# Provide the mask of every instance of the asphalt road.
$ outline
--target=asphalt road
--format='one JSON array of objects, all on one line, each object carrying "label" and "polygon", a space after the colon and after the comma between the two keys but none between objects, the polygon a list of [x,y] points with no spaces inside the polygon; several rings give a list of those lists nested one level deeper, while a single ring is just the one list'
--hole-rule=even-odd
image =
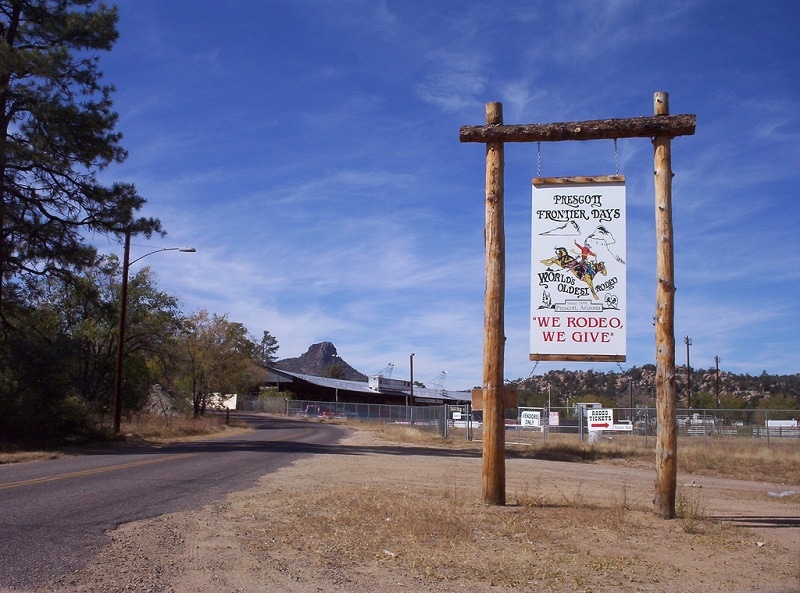
[{"label": "asphalt road", "polygon": [[302,457],[329,448],[345,434],[344,428],[318,423],[239,414],[257,429],[253,432],[227,438],[175,445],[95,452],[46,461],[0,466],[0,588],[24,589],[40,585],[59,575],[81,568],[108,540],[106,533],[124,523],[177,511],[200,508],[233,492],[248,488],[261,477]]}]

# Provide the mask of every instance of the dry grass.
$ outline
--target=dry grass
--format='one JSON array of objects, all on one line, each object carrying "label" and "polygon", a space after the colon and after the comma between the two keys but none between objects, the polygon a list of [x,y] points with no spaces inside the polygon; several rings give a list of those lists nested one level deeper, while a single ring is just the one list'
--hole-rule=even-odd
[{"label": "dry grass", "polygon": [[272,492],[248,508],[249,525],[263,525],[262,535],[244,534],[246,551],[265,562],[314,564],[322,574],[338,575],[336,582],[346,586],[348,575],[370,566],[403,582],[425,583],[426,591],[468,590],[477,582],[500,590],[597,592],[678,590],[687,570],[696,572],[707,562],[720,563],[727,554],[750,555],[748,546],[737,533],[707,520],[697,499],[683,499],[682,516],[678,525],[655,518],[651,510],[632,508],[623,489],[612,504],[589,503],[579,492],[547,494],[535,484],[510,494],[508,506],[485,506],[463,482],[450,475],[439,487],[416,481],[335,484],[327,488],[308,488]]},{"label": "dry grass", "polygon": [[[228,424],[224,415],[218,414],[209,414],[196,419],[183,417],[166,417],[147,414],[139,414],[122,422],[120,444],[134,446],[149,442],[176,442],[196,440],[215,435],[229,435],[242,433],[250,430],[244,423],[232,418]],[[26,451],[13,448],[0,449],[0,465],[4,464],[53,459],[63,456],[64,451]],[[106,443],[98,443],[104,447]]]},{"label": "dry grass", "polygon": [[54,459],[61,457],[63,453],[59,451],[23,451],[10,450],[6,451],[0,451],[0,465],[12,463],[19,463],[31,461],[38,461]]},{"label": "dry grass", "polygon": [[[723,568],[732,559],[753,559],[752,544],[737,530],[708,519],[703,491],[678,492],[676,523],[657,519],[649,507],[638,507],[629,500],[625,486],[603,504],[580,489],[543,488],[533,476],[508,495],[509,504],[501,507],[481,504],[473,483],[452,469],[439,476],[437,485],[409,475],[400,480],[370,479],[370,466],[359,469],[357,461],[342,484],[333,480],[327,488],[301,487],[292,491],[276,491],[249,508],[254,525],[264,525],[264,537],[246,537],[248,552],[265,561],[312,563],[327,574],[337,575],[337,583],[347,584],[348,575],[369,566],[415,583],[439,583],[424,590],[469,590],[469,584],[484,583],[499,590],[573,591],[582,592],[679,590],[690,575],[706,574],[714,566],[707,590],[724,590],[728,579],[737,578]],[[599,463],[618,460],[654,465],[653,448],[627,443],[571,443],[566,439],[554,439],[537,447],[511,447],[508,455]],[[796,448],[770,449],[766,456],[759,446],[750,443],[735,446],[736,462],[722,463],[688,448],[681,454],[694,464],[693,471],[736,474],[735,467],[743,458],[765,464],[764,472],[782,472],[798,455]],[[446,440],[408,426],[362,424],[356,428],[370,431],[387,441],[437,447],[480,450],[481,443],[452,438]],[[757,562],[765,566],[771,561],[766,555]]]},{"label": "dry grass", "polygon": [[753,481],[763,481],[794,484],[800,484],[800,442],[794,439],[787,439],[780,441],[773,439],[768,447],[763,439],[755,440],[726,438],[712,440],[706,445],[685,440],[679,444],[678,459],[680,469],[688,472]]},{"label": "dry grass", "polygon": [[[771,439],[768,446],[766,439],[752,439],[732,437],[716,437],[707,439],[679,438],[678,443],[678,465],[680,471],[712,476],[746,480],[793,484],[800,484],[800,442],[796,439]],[[547,460],[581,462],[619,461],[644,467],[653,467],[655,462],[655,438],[650,437],[646,444],[644,438],[627,436],[598,443],[580,442],[575,434],[554,433],[548,436],[546,441],[540,437],[527,444],[516,445],[512,436],[507,439],[507,455]],[[481,447],[480,442],[459,444],[461,437],[452,437],[450,446]]]},{"label": "dry grass", "polygon": [[676,501],[676,516],[682,523],[684,531],[688,533],[696,533],[702,531],[702,526],[706,519],[705,504],[698,494],[689,495],[679,492]]},{"label": "dry grass", "polygon": [[225,414],[208,414],[198,418],[180,417],[181,416],[167,417],[148,414],[139,414],[121,424],[121,432],[127,440],[134,441],[141,440],[157,442],[194,440],[223,433],[228,434],[235,434],[249,430],[243,422],[232,418],[227,424]]},{"label": "dry grass", "polygon": [[[620,531],[633,533],[637,523],[620,523],[616,509],[587,506],[573,501],[568,504],[554,503],[545,507],[530,505],[490,507],[474,502],[473,497],[454,496],[452,492],[418,490],[413,488],[393,489],[377,485],[368,485],[355,489],[351,487],[310,492],[284,503],[282,521],[271,524],[270,531],[283,546],[322,560],[328,570],[346,571],[349,566],[373,562],[385,567],[409,571],[428,581],[478,581],[509,587],[525,586],[543,582],[558,582],[581,567],[594,543],[584,538],[586,545],[575,545],[576,538],[567,535],[591,529],[596,540],[604,546],[618,539]],[[596,561],[595,573],[614,574],[617,579],[631,560],[616,552]],[[268,551],[276,542],[253,542],[254,551]],[[492,550],[493,562],[485,562],[486,550]]]},{"label": "dry grass", "polygon": [[470,448],[479,448],[473,442],[450,438],[446,439],[438,434],[426,431],[407,425],[385,423],[379,424],[347,421],[346,423],[351,429],[368,431],[388,441],[394,442],[447,447]]}]

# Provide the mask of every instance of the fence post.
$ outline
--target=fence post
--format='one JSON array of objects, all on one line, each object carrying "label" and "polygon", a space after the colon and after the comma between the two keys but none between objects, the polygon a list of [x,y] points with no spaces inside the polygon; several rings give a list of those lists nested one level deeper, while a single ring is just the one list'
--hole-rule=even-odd
[{"label": "fence post", "polygon": [[708,431],[706,419],[706,411],[707,410],[703,409],[703,422],[704,442],[704,446],[707,447],[708,446],[707,439]]}]

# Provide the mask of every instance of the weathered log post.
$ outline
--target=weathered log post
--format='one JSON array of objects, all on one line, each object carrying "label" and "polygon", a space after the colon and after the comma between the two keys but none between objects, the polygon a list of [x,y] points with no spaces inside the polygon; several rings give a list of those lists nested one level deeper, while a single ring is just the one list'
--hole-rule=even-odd
[{"label": "weathered log post", "polygon": [[[504,326],[505,259],[504,208],[504,146],[502,142],[493,141],[486,144],[486,209],[485,232],[486,267],[484,330],[483,399],[483,499],[485,504],[505,505],[505,429],[503,415],[504,348],[505,344]],[[503,125],[502,104],[497,101],[486,104],[486,125]]]},{"label": "weathered log post", "polygon": [[[486,143],[486,275],[483,384],[484,432],[483,499],[488,504],[505,504],[505,435],[503,402],[505,254],[503,189],[504,142],[547,142],[648,137],[653,139],[655,168],[657,255],[657,302],[655,319],[657,356],[656,384],[658,400],[657,473],[655,513],[665,518],[675,518],[677,457],[675,405],[674,270],[671,194],[672,173],[670,147],[671,137],[695,134],[696,118],[693,114],[669,115],[667,92],[657,92],[655,96],[655,116],[643,117],[534,124],[504,125],[501,103],[487,103],[486,108],[486,126],[462,126],[459,141]],[[573,360],[565,355],[562,360]]]},{"label": "weathered log post", "polygon": [[[675,517],[676,500],[677,458],[674,313],[674,258],[672,208],[671,137],[666,135],[654,136],[655,217],[657,246],[657,285],[655,322],[656,344],[656,375],[655,380],[657,399],[656,479],[654,505],[654,513],[663,518],[671,519]],[[656,116],[669,116],[668,95],[664,92],[657,92],[654,96],[654,111]]]}]

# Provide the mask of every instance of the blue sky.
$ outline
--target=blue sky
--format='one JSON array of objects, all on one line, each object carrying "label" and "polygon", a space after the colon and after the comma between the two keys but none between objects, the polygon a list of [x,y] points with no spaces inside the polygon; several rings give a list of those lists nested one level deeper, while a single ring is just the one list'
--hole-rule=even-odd
[{"label": "blue sky", "polygon": [[[427,383],[447,370],[446,389],[469,388],[482,382],[484,267],[484,145],[459,143],[460,126],[484,124],[486,101],[503,102],[505,123],[539,123],[653,115],[653,92],[669,92],[671,114],[696,113],[697,133],[672,141],[676,285],[676,362],[685,363],[684,335],[692,337],[691,366],[709,368],[719,355],[721,370],[751,374],[800,372],[799,264],[795,250],[800,216],[800,4],[795,1],[749,2],[688,0],[657,4],[634,1],[534,1],[410,0],[121,0],[118,44],[100,59],[106,81],[116,86],[114,99],[128,161],[103,173],[105,181],[132,181],[148,201],[144,215],[161,218],[169,236],[160,240],[133,239],[132,258],[160,247],[193,245],[197,254],[161,253],[134,265],[150,265],[161,289],[178,296],[186,313],[204,308],[244,324],[257,337],[266,329],[279,340],[279,358],[300,356],[313,342],[332,341],[345,361],[369,375],[394,362],[394,377],[409,376],[409,354],[414,353],[414,378]],[[627,359],[622,368],[654,362],[655,258],[653,150],[649,139],[609,141],[506,145],[505,202],[507,260],[505,377],[515,379],[557,368],[619,371],[618,364],[536,363],[529,361],[531,177],[614,174],[617,166],[627,180]],[[101,249],[119,254],[121,246],[108,242]]]}]

